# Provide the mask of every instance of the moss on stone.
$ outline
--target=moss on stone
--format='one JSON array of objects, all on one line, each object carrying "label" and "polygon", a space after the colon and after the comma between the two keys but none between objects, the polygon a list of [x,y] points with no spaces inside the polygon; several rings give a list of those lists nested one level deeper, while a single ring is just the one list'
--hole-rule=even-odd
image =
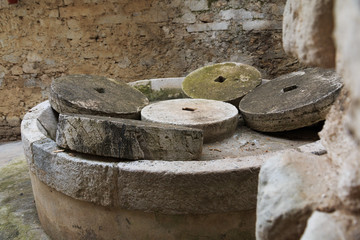
[{"label": "moss on stone", "polygon": [[151,102],[165,100],[183,98],[187,97],[186,96],[182,90],[177,88],[162,89],[158,91],[152,89],[151,87],[151,83],[148,83],[144,85],[135,85],[134,88],[135,88],[144,94]]},{"label": "moss on stone", "polygon": [[15,215],[12,211],[11,206],[7,205],[2,205],[0,208],[0,239],[16,239],[20,240],[25,239],[27,240],[36,239],[33,233],[30,232],[31,228],[30,229],[30,225],[25,225],[22,220],[22,219],[16,216]]},{"label": "moss on stone", "polygon": [[188,75],[183,82],[182,87],[186,95],[192,98],[200,98],[224,101],[232,101],[242,97],[261,83],[261,74],[257,69],[249,65],[233,63],[220,63],[198,69]]},{"label": "moss on stone", "polygon": [[17,159],[0,169],[0,239],[32,240],[41,239],[47,239],[47,237],[42,230],[38,228],[39,224],[34,203],[28,171],[28,167],[24,158]]}]

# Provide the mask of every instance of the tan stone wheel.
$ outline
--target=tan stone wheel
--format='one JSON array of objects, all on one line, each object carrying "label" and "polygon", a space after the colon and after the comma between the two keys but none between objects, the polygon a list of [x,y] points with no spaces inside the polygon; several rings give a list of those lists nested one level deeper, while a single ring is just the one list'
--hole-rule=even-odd
[{"label": "tan stone wheel", "polygon": [[228,102],[236,104],[243,96],[256,87],[261,84],[261,73],[255,68],[245,64],[230,62],[226,62],[203,67],[191,72],[184,80],[182,84],[182,89],[186,95],[192,98],[199,98],[216,100]]},{"label": "tan stone wheel", "polygon": [[69,113],[82,114],[99,115],[124,118],[138,119],[140,115],[140,110],[149,103],[148,99],[142,93],[123,82],[116,80],[100,76],[86,75],[69,75],[55,79],[51,85],[50,102],[52,107],[59,113]]},{"label": "tan stone wheel", "polygon": [[219,101],[202,99],[177,99],[173,100],[170,100],[159,102],[146,106],[141,112],[141,120],[158,123],[175,125],[201,129],[203,130],[204,142],[211,142],[223,139],[231,135],[236,130],[239,116],[238,111],[233,105]]},{"label": "tan stone wheel", "polygon": [[244,97],[239,104],[239,109],[247,125],[254,130],[266,132],[274,132],[291,130],[307,126],[309,126],[325,119],[326,115],[338,94],[342,86],[339,76],[332,70],[326,69],[314,68],[284,75],[258,87]]}]

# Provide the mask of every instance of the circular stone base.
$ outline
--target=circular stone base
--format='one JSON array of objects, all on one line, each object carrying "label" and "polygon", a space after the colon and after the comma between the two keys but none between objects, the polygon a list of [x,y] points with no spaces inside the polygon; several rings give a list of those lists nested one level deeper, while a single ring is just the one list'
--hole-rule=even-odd
[{"label": "circular stone base", "polygon": [[[113,159],[82,154],[58,148],[55,142],[47,136],[49,129],[45,127],[57,124],[42,125],[38,118],[51,107],[48,102],[43,102],[32,109],[24,117],[21,128],[25,155],[29,165],[31,179],[38,215],[44,230],[54,239],[208,239],[221,239],[224,235],[229,239],[255,239],[255,215],[258,175],[263,162],[291,148],[295,148],[301,152],[323,154],[325,150],[319,142],[304,145],[297,140],[283,140],[265,135],[260,139],[260,133],[252,134],[240,128],[232,137],[219,142],[206,145],[205,159],[197,161],[178,161],[174,162],[155,160],[128,161],[114,162]],[[239,148],[239,140],[241,149],[233,152],[230,148]],[[224,148],[224,144],[228,146],[229,152]],[[244,150],[244,155],[238,154]],[[301,141],[305,144],[309,141]],[[230,151],[233,155],[228,155]]]},{"label": "circular stone base", "polygon": [[203,130],[204,142],[211,142],[222,139],[231,135],[236,129],[238,122],[238,110],[233,105],[215,100],[195,99],[178,99],[174,100],[163,101],[149,105],[141,111],[141,116],[142,120],[146,121],[190,127],[201,129]]},{"label": "circular stone base", "polygon": [[129,239],[180,239],[184,240],[191,239],[222,239],[223,236],[230,236],[230,239],[255,239],[255,209],[227,213],[195,214],[164,214],[156,212],[146,212],[123,209],[116,207],[106,207],[74,199],[48,186],[40,181],[38,177],[30,173],[32,186],[35,198],[36,207],[41,224],[47,234],[54,240],[61,239],[114,239],[118,240]]}]

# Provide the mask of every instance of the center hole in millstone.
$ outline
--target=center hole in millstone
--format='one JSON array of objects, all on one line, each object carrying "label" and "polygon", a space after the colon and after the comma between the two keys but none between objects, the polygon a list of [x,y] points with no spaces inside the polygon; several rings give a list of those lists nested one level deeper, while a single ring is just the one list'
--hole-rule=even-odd
[{"label": "center hole in millstone", "polygon": [[287,92],[291,91],[298,88],[297,87],[296,85],[291,85],[293,86],[286,87],[281,90],[285,93],[286,92]]},{"label": "center hole in millstone", "polygon": [[103,88],[94,88],[94,90],[95,90],[99,93],[105,93],[105,89]]},{"label": "center hole in millstone", "polygon": [[183,107],[182,110],[187,111],[195,111],[196,109],[197,108]]},{"label": "center hole in millstone", "polygon": [[226,80],[226,78],[222,76],[219,76],[213,81],[217,82],[222,83]]}]

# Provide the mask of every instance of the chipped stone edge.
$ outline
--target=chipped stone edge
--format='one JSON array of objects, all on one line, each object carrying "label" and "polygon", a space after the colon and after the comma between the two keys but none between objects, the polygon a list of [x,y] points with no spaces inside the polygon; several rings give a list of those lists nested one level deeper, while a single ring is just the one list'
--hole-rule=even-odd
[{"label": "chipped stone edge", "polygon": [[150,84],[151,90],[157,91],[161,91],[163,89],[170,89],[174,88],[177,89],[181,89],[183,80],[186,78],[184,77],[176,77],[172,78],[163,78],[151,79],[141,80],[133,82],[127,84],[133,87],[136,86],[142,86]]},{"label": "chipped stone edge", "polygon": [[[150,212],[160,212],[166,214],[202,214],[251,210],[256,209],[257,179],[260,168],[266,159],[286,150],[248,157],[205,161],[185,161],[171,162],[156,160],[146,160],[126,162],[105,162],[77,157],[66,152],[56,151],[61,149],[56,146],[55,142],[42,133],[37,122],[37,118],[50,104],[46,101],[31,109],[25,116],[21,126],[23,143],[26,157],[30,169],[43,183],[72,198],[93,203],[104,206],[113,206],[131,210],[140,210]],[[48,158],[44,159],[39,159],[34,156],[34,145],[40,147]],[[306,151],[312,151],[311,144],[309,149],[305,148]],[[44,147],[45,142],[48,147]]]},{"label": "chipped stone edge", "polygon": [[41,124],[39,124],[37,119],[40,115],[45,109],[50,107],[50,105],[49,101],[46,101],[39,104],[27,112],[22,121],[21,126],[21,136],[24,150],[26,158],[28,162],[28,164],[33,164],[32,145],[33,143],[40,140],[46,139],[47,137],[45,134],[46,130],[41,127]]}]

